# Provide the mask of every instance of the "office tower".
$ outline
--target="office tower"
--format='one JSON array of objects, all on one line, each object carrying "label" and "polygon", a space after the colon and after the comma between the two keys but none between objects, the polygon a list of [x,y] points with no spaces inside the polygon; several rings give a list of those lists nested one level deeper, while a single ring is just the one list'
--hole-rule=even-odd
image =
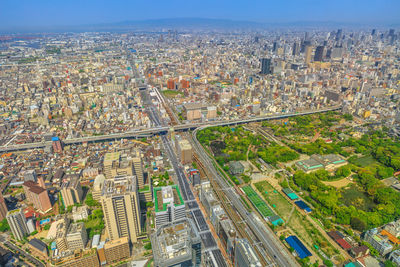
[{"label": "office tower", "polygon": [[260,267],[262,266],[254,250],[251,246],[247,239],[238,239],[236,242],[235,251],[235,255],[234,266],[237,267]]},{"label": "office tower", "polygon": [[325,47],[323,46],[317,46],[316,51],[315,49],[314,61],[316,61],[321,62],[323,59]]},{"label": "office tower", "polygon": [[107,242],[104,246],[104,255],[106,259],[107,264],[111,264],[116,262],[120,262],[120,261],[130,257],[129,241],[128,237],[123,237],[118,239]]},{"label": "office tower", "polygon": [[309,32],[305,32],[304,37],[304,41],[309,41]]},{"label": "office tower", "polygon": [[341,59],[343,56],[343,50],[345,50],[341,47],[334,47],[331,49],[330,58],[333,59]]},{"label": "office tower", "polygon": [[157,231],[151,235],[151,240],[155,267],[187,266],[201,266],[201,239],[194,223],[191,219],[186,218],[173,222],[169,223],[157,229]]},{"label": "office tower", "polygon": [[276,41],[274,42],[273,43],[273,47],[272,51],[275,52],[276,52],[279,47],[279,45],[277,41]]},{"label": "office tower", "polygon": [[271,59],[267,58],[262,58],[261,61],[261,74],[270,74],[271,72]]},{"label": "office tower", "polygon": [[376,29],[373,29],[371,33],[372,36],[375,36],[376,34]]},{"label": "office tower", "polygon": [[310,45],[309,45],[305,47],[305,63],[307,64],[311,63],[312,53],[312,49],[314,48]]},{"label": "office tower", "polygon": [[83,193],[82,188],[80,184],[79,177],[75,176],[64,182],[61,186],[61,192],[62,200],[64,204],[65,207],[71,206],[77,203],[81,203],[82,201]]},{"label": "office tower", "polygon": [[185,206],[184,202],[179,189],[177,185],[171,185],[173,186],[158,187],[154,189],[154,195],[156,223],[156,227],[159,227],[164,224],[171,222],[175,220],[181,219],[186,217]]},{"label": "office tower", "polygon": [[105,176],[102,174],[98,175],[97,175],[94,181],[93,186],[92,193],[93,199],[99,202],[100,202],[100,199],[102,190],[105,180]]},{"label": "office tower", "polygon": [[293,45],[292,51],[292,55],[295,56],[299,54],[299,52],[300,48],[298,43],[296,41]]},{"label": "office tower", "polygon": [[338,41],[342,39],[343,33],[342,29],[338,29],[337,33],[336,34],[336,41]]},{"label": "office tower", "polygon": [[123,237],[128,237],[132,243],[136,243],[138,235],[141,231],[139,200],[136,179],[134,176],[118,176],[113,179],[109,179],[105,180],[102,191],[101,199],[101,203],[103,210],[105,223],[109,238],[113,240]]},{"label": "office tower", "polygon": [[259,36],[255,36],[254,41],[256,43],[260,42],[259,41]]},{"label": "office tower", "polygon": [[142,164],[142,160],[141,153],[139,149],[138,149],[136,150],[135,150],[133,154],[134,154],[131,160],[132,162],[134,174],[135,175],[137,179],[137,183],[140,189],[141,188],[143,187],[145,182],[144,180],[144,176]]},{"label": "office tower", "polygon": [[39,186],[39,184],[32,181],[27,181],[23,183],[23,188],[28,202],[33,203],[34,207],[38,210],[43,213],[45,213],[52,209],[52,207],[48,194],[47,190]]},{"label": "office tower", "polygon": [[7,206],[5,202],[5,200],[1,191],[0,192],[0,221],[2,221],[6,216],[8,211]]},{"label": "office tower", "polygon": [[395,30],[394,29],[390,29],[389,32],[389,36],[394,36],[395,32]]},{"label": "office tower", "polygon": [[24,181],[30,181],[37,182],[37,176],[35,170],[28,170],[24,172]]},{"label": "office tower", "polygon": [[8,212],[6,216],[7,221],[10,227],[11,231],[14,236],[14,238],[18,240],[22,240],[29,232],[27,225],[25,216],[22,210],[23,209],[16,209]]},{"label": "office tower", "polygon": [[87,234],[85,226],[83,222],[78,222],[80,223],[76,223],[70,224],[65,239],[66,237],[66,243],[69,250],[84,249],[86,245],[88,238],[87,239]]}]

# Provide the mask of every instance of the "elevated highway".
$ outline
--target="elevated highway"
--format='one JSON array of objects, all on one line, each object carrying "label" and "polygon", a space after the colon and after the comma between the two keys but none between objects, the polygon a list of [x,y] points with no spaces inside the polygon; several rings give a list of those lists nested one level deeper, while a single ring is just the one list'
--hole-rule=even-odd
[{"label": "elevated highway", "polygon": [[[212,126],[230,126],[268,120],[282,119],[292,117],[338,110],[342,108],[339,106],[331,107],[322,109],[293,113],[287,113],[275,115],[271,115],[252,117],[244,119],[240,119],[223,121],[214,121],[203,123],[199,123],[181,124],[170,127],[165,126],[161,126],[161,124],[158,120],[156,124],[160,126],[143,130],[132,131],[96,136],[92,136],[62,140],[65,145],[78,144],[88,142],[93,142],[112,141],[120,139],[138,138],[155,135],[165,135],[171,127],[176,131],[183,131],[194,130],[205,125]],[[21,144],[2,146],[0,146],[0,153],[12,151],[25,150],[40,148],[43,148],[47,146],[51,146],[51,141]]]}]

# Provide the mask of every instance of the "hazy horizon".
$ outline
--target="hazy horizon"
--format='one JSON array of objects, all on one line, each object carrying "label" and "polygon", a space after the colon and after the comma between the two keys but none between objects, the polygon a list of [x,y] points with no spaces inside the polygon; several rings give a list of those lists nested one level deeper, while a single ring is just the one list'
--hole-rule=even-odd
[{"label": "hazy horizon", "polygon": [[111,2],[103,0],[91,0],[79,1],[73,0],[66,2],[51,1],[47,0],[39,1],[20,0],[22,1],[3,1],[0,5],[0,30],[27,29],[43,29],[89,25],[120,23],[126,21],[137,21],[190,18],[217,19],[263,23],[293,23],[300,21],[313,23],[326,22],[349,24],[387,26],[400,24],[400,1],[390,0],[368,0],[364,1],[358,0],[347,0],[327,1],[309,0],[299,1],[295,0],[273,1],[264,1],[258,0],[250,2],[241,0],[233,1],[222,0],[218,1],[207,0],[200,2],[176,0],[168,1],[155,0],[150,3],[142,1],[132,1],[116,0]]}]

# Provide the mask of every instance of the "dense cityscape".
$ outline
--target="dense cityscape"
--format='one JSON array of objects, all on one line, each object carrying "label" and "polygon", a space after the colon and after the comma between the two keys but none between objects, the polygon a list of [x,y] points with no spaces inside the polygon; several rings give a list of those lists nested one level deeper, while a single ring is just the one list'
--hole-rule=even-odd
[{"label": "dense cityscape", "polygon": [[203,30],[168,29],[149,31],[91,31],[85,32],[0,34],[0,266],[224,266],[247,267],[276,266],[400,266],[400,31],[393,28],[355,28],[303,29],[299,28],[252,30]]}]

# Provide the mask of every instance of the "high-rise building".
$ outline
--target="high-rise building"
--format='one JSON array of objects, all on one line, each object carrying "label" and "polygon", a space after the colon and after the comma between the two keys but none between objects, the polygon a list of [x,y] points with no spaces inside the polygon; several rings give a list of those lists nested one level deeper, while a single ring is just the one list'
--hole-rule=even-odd
[{"label": "high-rise building", "polygon": [[154,188],[155,209],[156,223],[156,227],[160,227],[160,226],[173,221],[181,219],[186,217],[185,205],[179,189],[177,185],[171,185],[173,186],[158,187]]},{"label": "high-rise building", "polygon": [[80,223],[74,223],[69,225],[68,231],[66,235],[66,240],[67,246],[69,250],[84,249],[86,245],[88,238],[87,239],[87,234],[85,226],[83,222],[78,222]]},{"label": "high-rise building", "polygon": [[52,209],[52,207],[48,194],[47,190],[43,188],[37,183],[30,180],[23,183],[23,187],[27,200],[31,203],[33,203],[34,207],[38,210],[43,213],[45,213]]},{"label": "high-rise building", "polygon": [[299,43],[295,42],[293,45],[292,51],[292,55],[295,56],[299,54],[299,52],[300,48]]},{"label": "high-rise building", "polygon": [[376,29],[372,29],[371,34],[373,36],[377,35],[376,34]]},{"label": "high-rise building", "polygon": [[331,49],[330,58],[334,60],[341,59],[343,57],[343,53],[344,49],[341,47],[334,47]]},{"label": "high-rise building", "polygon": [[35,170],[28,170],[24,172],[24,181],[30,181],[37,182],[37,175]]},{"label": "high-rise building", "polygon": [[234,266],[237,267],[260,267],[262,266],[254,250],[251,246],[247,239],[239,239],[237,240],[236,241]]},{"label": "high-rise building", "polygon": [[389,32],[389,36],[394,36],[395,32],[395,30],[394,29],[390,29]]},{"label": "high-rise building", "polygon": [[342,29],[338,29],[337,33],[336,34],[336,41],[338,41],[342,39],[343,34],[343,30]]},{"label": "high-rise building", "polygon": [[194,223],[191,219],[186,218],[173,222],[169,223],[158,228],[156,232],[151,235],[151,240],[155,267],[189,266],[201,266],[201,239]]},{"label": "high-rise building", "polygon": [[324,46],[317,46],[315,51],[314,60],[314,61],[321,62],[323,59],[325,48]]},{"label": "high-rise building", "polygon": [[101,194],[103,186],[105,181],[105,176],[102,174],[100,174],[96,176],[95,180],[94,180],[92,193],[93,199],[99,202],[100,202]]},{"label": "high-rise building", "polygon": [[312,53],[313,47],[311,45],[307,45],[305,48],[305,63],[307,64],[311,63]]},{"label": "high-rise building", "polygon": [[262,58],[261,61],[261,74],[270,74],[271,72],[271,59],[267,58]]},{"label": "high-rise building", "polygon": [[7,221],[10,227],[11,231],[14,236],[14,238],[18,240],[22,240],[29,232],[27,225],[26,219],[22,209],[16,209],[8,212],[6,216]]},{"label": "high-rise building", "polygon": [[138,235],[141,231],[140,212],[138,192],[137,188],[136,177],[132,176],[117,176],[112,179],[105,180],[102,191],[101,198],[101,204],[103,209],[106,228],[110,239],[115,240],[125,236],[129,238],[132,243],[136,243]]},{"label": "high-rise building", "polygon": [[139,149],[138,149],[134,151],[134,155],[131,159],[133,166],[134,175],[136,176],[139,188],[141,188],[143,187],[145,182],[144,179],[144,174],[142,164],[142,160],[141,153]]},{"label": "high-rise building", "polygon": [[83,193],[79,178],[74,176],[75,177],[72,177],[68,180],[62,183],[61,188],[61,192],[62,200],[64,204],[65,207],[71,206],[77,203],[81,203],[82,201]]},{"label": "high-rise building", "polygon": [[0,192],[0,221],[2,221],[6,216],[8,211],[7,206],[5,202],[5,200],[1,191]]}]

